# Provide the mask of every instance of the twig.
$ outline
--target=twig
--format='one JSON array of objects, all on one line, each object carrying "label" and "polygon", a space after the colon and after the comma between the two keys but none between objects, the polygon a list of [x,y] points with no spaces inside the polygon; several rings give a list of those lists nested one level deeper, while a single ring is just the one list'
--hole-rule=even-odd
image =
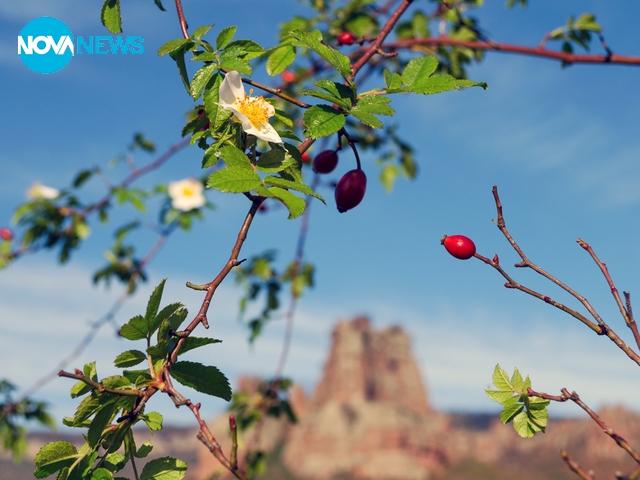
[{"label": "twig", "polygon": [[561,455],[563,459],[567,464],[570,470],[574,472],[584,480],[595,480],[593,476],[591,475],[579,465],[569,457],[568,453],[564,450],[562,450]]},{"label": "twig", "polygon": [[181,0],[175,0],[175,3],[179,21],[182,34],[185,39],[189,38],[188,25],[182,7]]},{"label": "twig", "polygon": [[473,49],[527,55],[561,61],[566,64],[574,64],[578,63],[593,64],[616,64],[636,66],[640,66],[640,57],[611,54],[603,55],[581,54],[575,54],[555,51],[539,47],[529,47],[518,45],[485,41],[469,41],[452,38],[445,36],[434,37],[404,40],[396,41],[381,45],[382,49],[410,49],[413,47],[421,45],[434,47],[442,45],[460,46]]}]

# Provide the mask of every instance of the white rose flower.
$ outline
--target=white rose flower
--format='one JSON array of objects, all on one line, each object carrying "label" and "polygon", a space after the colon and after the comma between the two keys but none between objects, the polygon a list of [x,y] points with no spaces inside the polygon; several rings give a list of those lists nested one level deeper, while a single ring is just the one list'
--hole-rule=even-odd
[{"label": "white rose flower", "polygon": [[168,193],[172,201],[172,207],[185,212],[202,206],[206,203],[206,199],[203,193],[203,185],[199,180],[192,178],[188,178],[182,180],[168,183]]},{"label": "white rose flower", "polygon": [[[254,97],[246,95],[243,83],[237,71],[229,71],[220,86],[219,93],[220,100],[218,104],[224,108],[233,112],[235,121],[242,124],[243,130],[248,134],[253,135],[265,141],[275,143],[283,143],[282,139],[273,127],[268,123],[268,119],[274,115],[275,111],[274,107],[264,100],[263,96]],[[253,93],[252,89],[249,94]]]},{"label": "white rose flower", "polygon": [[57,198],[60,194],[59,190],[52,187],[46,186],[36,181],[25,192],[27,197],[31,199],[38,199],[51,200]]}]

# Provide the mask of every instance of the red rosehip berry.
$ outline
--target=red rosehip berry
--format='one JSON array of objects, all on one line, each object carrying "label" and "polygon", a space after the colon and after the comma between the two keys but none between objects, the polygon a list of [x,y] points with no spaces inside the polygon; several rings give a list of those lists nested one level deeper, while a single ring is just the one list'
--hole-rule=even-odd
[{"label": "red rosehip berry", "polygon": [[290,83],[294,81],[296,77],[295,74],[287,70],[283,71],[285,72],[282,72],[281,76],[284,82]]},{"label": "red rosehip berry", "polygon": [[14,238],[13,234],[11,230],[5,227],[1,228],[0,229],[0,236],[3,240],[10,241]]},{"label": "red rosehip berry", "polygon": [[350,32],[343,32],[338,36],[337,40],[339,45],[351,45],[355,43],[355,39],[354,35]]},{"label": "red rosehip berry", "polygon": [[334,170],[337,165],[338,161],[338,156],[336,151],[332,150],[326,150],[319,153],[315,158],[313,162],[313,169],[315,173],[322,174],[326,174],[330,173]]},{"label": "red rosehip berry", "polygon": [[302,162],[305,164],[310,164],[311,162],[311,156],[309,155],[310,154],[306,152],[302,154]]},{"label": "red rosehip berry", "polygon": [[441,239],[441,243],[450,254],[454,257],[463,260],[470,259],[476,252],[476,247],[473,241],[467,237],[462,235],[445,236]]},{"label": "red rosehip berry", "polygon": [[340,213],[343,213],[357,206],[362,200],[365,194],[366,188],[366,176],[363,170],[356,169],[348,172],[340,179],[335,189],[335,197],[337,208]]}]

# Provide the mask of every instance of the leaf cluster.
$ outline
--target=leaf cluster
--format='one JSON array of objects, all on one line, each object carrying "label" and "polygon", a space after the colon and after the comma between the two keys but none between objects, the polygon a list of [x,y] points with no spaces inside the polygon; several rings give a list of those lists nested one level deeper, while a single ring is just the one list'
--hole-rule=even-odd
[{"label": "leaf cluster", "polygon": [[539,432],[544,432],[548,421],[548,414],[547,407],[551,401],[535,396],[529,396],[527,392],[532,385],[528,375],[524,380],[516,367],[511,377],[497,364],[492,377],[494,389],[486,389],[485,391],[490,398],[504,407],[499,419],[505,424],[512,422],[514,429],[521,437],[528,438],[532,437]]}]

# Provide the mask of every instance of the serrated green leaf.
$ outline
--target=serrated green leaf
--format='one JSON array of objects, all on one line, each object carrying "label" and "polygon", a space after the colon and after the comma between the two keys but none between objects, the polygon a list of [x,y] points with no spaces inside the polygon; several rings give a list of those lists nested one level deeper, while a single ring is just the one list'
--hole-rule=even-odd
[{"label": "serrated green leaf", "polygon": [[257,43],[251,40],[237,40],[228,44],[222,53],[222,58],[231,58],[236,57],[248,60],[258,57],[263,54],[265,50]]},{"label": "serrated green leaf", "polygon": [[350,113],[355,118],[365,125],[376,129],[384,127],[382,123],[378,118],[371,114],[365,111],[359,110],[354,108]]},{"label": "serrated green leaf", "polygon": [[329,136],[338,131],[345,125],[345,116],[331,107],[326,105],[319,106],[313,106],[306,110],[303,116],[303,120],[305,127],[304,135],[309,138],[317,139],[323,137]]},{"label": "serrated green leaf", "polygon": [[97,445],[102,437],[103,432],[106,427],[111,421],[114,415],[116,408],[115,402],[111,402],[98,410],[95,415],[88,430],[87,437],[86,436],[88,444],[92,449]]},{"label": "serrated green leaf", "polygon": [[231,389],[227,378],[216,367],[210,366],[205,366],[199,363],[182,361],[176,363],[172,368],[170,373],[179,383],[192,388],[202,393],[218,397],[228,401],[231,399]]},{"label": "serrated green leaf", "polygon": [[179,50],[191,40],[180,38],[177,39],[174,39],[167,42],[161,46],[158,50],[158,56],[163,56],[167,54],[170,54]]},{"label": "serrated green leaf", "polygon": [[150,323],[149,328],[149,335],[153,335],[154,332],[159,328],[163,321],[171,317],[175,313],[179,310],[184,307],[181,303],[177,302],[168,305],[165,307],[156,315],[154,320]]},{"label": "serrated green leaf", "polygon": [[516,403],[515,404],[506,406],[503,410],[500,415],[500,421],[504,424],[506,424],[514,419],[514,417],[523,411],[524,407],[522,404]]},{"label": "serrated green leaf", "polygon": [[148,462],[144,467],[140,475],[140,480],[180,480],[184,478],[187,468],[186,462],[170,457],[162,457]]},{"label": "serrated green leaf", "polygon": [[296,59],[296,52],[295,47],[288,45],[284,45],[274,50],[269,56],[266,63],[266,70],[269,75],[273,76],[281,73]]},{"label": "serrated green leaf", "polygon": [[114,480],[113,474],[108,470],[105,468],[97,468],[93,473],[91,477],[91,480]]},{"label": "serrated green leaf", "polygon": [[306,185],[300,183],[287,180],[282,178],[271,176],[265,177],[264,182],[267,185],[271,185],[278,186],[284,188],[298,191],[306,195],[310,195],[326,204],[322,196]]},{"label": "serrated green leaf", "polygon": [[223,192],[238,193],[249,192],[261,184],[261,180],[258,174],[252,168],[244,168],[233,166],[228,166],[213,173],[209,178],[207,183],[207,187],[216,189]]},{"label": "serrated green leaf", "polygon": [[181,355],[190,350],[211,344],[220,343],[223,341],[221,340],[205,337],[197,337],[189,336],[186,340],[181,349],[179,353]]},{"label": "serrated green leaf", "polygon": [[402,78],[398,73],[393,73],[386,69],[384,69],[383,73],[385,84],[387,88],[387,92],[390,93],[401,92],[406,89],[402,86]]},{"label": "serrated green leaf", "polygon": [[376,36],[379,30],[379,23],[374,17],[364,12],[353,12],[349,17],[344,27],[355,36],[360,38],[366,36],[372,37]]},{"label": "serrated green leaf", "polygon": [[354,89],[349,86],[336,82],[328,80],[320,80],[313,83],[318,87],[326,91],[339,100],[349,108],[355,103],[356,93]]},{"label": "serrated green leaf", "polygon": [[158,431],[162,429],[163,417],[160,413],[153,411],[146,414],[141,415],[140,417],[145,423],[150,430],[154,431]]},{"label": "serrated green leaf", "polygon": [[120,9],[120,0],[105,0],[102,7],[101,14],[101,20],[103,25],[113,34],[117,34],[122,32],[122,21]]},{"label": "serrated green leaf", "polygon": [[123,376],[127,378],[131,383],[139,387],[144,383],[152,380],[151,376],[148,370],[129,370],[131,371],[123,370]]},{"label": "serrated green leaf", "polygon": [[120,336],[133,341],[142,339],[147,338],[148,328],[148,324],[144,317],[138,315],[129,320],[130,321],[122,326],[120,330]]},{"label": "serrated green leaf", "polygon": [[522,376],[517,368],[514,368],[514,371],[511,378],[510,382],[514,391],[521,393],[523,392],[524,381],[522,377]]},{"label": "serrated green leaf", "polygon": [[220,157],[228,166],[237,167],[248,169],[252,168],[251,167],[251,163],[249,157],[242,151],[236,147],[232,145],[227,145],[220,149]]},{"label": "serrated green leaf", "polygon": [[273,186],[268,188],[260,187],[255,191],[260,195],[265,196],[279,200],[286,206],[289,212],[289,219],[294,219],[301,215],[304,211],[306,207],[306,203],[305,200],[282,188]]},{"label": "serrated green leaf", "polygon": [[219,50],[227,46],[234,36],[236,32],[237,28],[236,26],[228,26],[220,31],[216,39],[216,48]]},{"label": "serrated green leaf", "polygon": [[162,322],[158,331],[157,337],[158,343],[163,342],[167,342],[171,338],[170,331],[176,332],[179,328],[186,318],[188,314],[188,310],[185,308],[181,308],[168,318]]},{"label": "serrated green leaf", "polygon": [[193,99],[196,100],[200,97],[204,88],[211,79],[218,68],[216,64],[206,64],[195,73],[191,81],[190,86],[190,93]]},{"label": "serrated green leaf", "polygon": [[159,307],[162,297],[164,287],[167,279],[165,277],[158,285],[154,290],[150,296],[147,306],[145,316],[145,320],[147,324],[148,330],[145,336],[149,336],[153,333],[150,328],[154,321],[158,312]]},{"label": "serrated green leaf", "polygon": [[230,71],[234,70],[240,73],[248,76],[252,76],[252,68],[248,61],[242,58],[234,57],[223,57],[221,63],[221,68]]},{"label": "serrated green leaf", "polygon": [[270,150],[262,154],[258,159],[255,167],[260,171],[268,173],[275,173],[283,170],[289,166],[295,163],[295,159],[288,155],[286,151],[278,148]]},{"label": "serrated green leaf", "polygon": [[503,405],[505,405],[513,400],[517,401],[517,397],[514,397],[513,391],[508,391],[490,390],[486,389],[485,392],[489,397],[492,400]]},{"label": "serrated green leaf", "polygon": [[145,458],[152,451],[153,447],[150,442],[149,440],[141,445],[139,449],[135,452],[134,456],[137,458]]},{"label": "serrated green leaf", "polygon": [[206,33],[215,25],[212,24],[210,25],[204,25],[199,27],[195,30],[191,36],[191,38],[193,38],[197,40],[201,40]]},{"label": "serrated green leaf", "polygon": [[513,419],[513,423],[514,429],[518,434],[520,436],[524,438],[529,438],[533,437],[535,433],[528,418],[527,413],[523,411],[516,415]]},{"label": "serrated green leaf", "polygon": [[73,464],[77,458],[78,453],[76,447],[69,442],[61,441],[48,443],[40,449],[35,458],[36,469],[34,473],[35,478],[45,478],[64,468]]},{"label": "serrated green leaf", "polygon": [[402,81],[408,89],[413,90],[416,85],[419,85],[423,82],[435,72],[439,63],[436,58],[432,56],[425,56],[410,60],[404,70],[401,76]]},{"label": "serrated green leaf", "polygon": [[143,352],[136,350],[131,350],[120,353],[116,358],[114,362],[115,366],[119,368],[123,368],[133,366],[138,364],[146,360],[146,356]]},{"label": "serrated green leaf", "polygon": [[496,365],[492,378],[493,383],[498,390],[507,391],[513,392],[513,390],[510,380],[509,376],[506,371],[502,369],[499,365]]},{"label": "serrated green leaf", "polygon": [[[219,99],[219,89],[223,79],[221,72],[216,72],[205,89],[203,95],[203,99],[206,112],[210,122],[210,126],[214,131],[217,130],[222,123],[231,116],[231,112],[218,105]],[[219,148],[216,142],[213,146]]]},{"label": "serrated green leaf", "polygon": [[[313,50],[335,68],[345,79],[351,76],[351,67],[349,58],[338,51],[334,49],[322,44],[318,38],[311,33],[307,33],[300,30],[293,30],[289,33],[299,41],[301,45]],[[317,36],[319,32],[315,31]]]}]

